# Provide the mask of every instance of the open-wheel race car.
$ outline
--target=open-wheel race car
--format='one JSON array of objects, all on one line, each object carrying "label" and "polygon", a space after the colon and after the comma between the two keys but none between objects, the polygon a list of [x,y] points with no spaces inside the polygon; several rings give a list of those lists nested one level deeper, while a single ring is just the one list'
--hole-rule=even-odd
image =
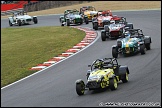
[{"label": "open-wheel race car", "polygon": [[104,40],[114,38],[116,39],[123,36],[121,35],[124,35],[125,29],[133,29],[134,27],[133,28],[133,23],[129,23],[127,22],[125,17],[121,17],[119,20],[119,18],[115,20],[111,20],[110,23],[111,24],[105,25],[104,24],[104,28],[105,29],[101,30],[101,37],[102,41],[106,41]]},{"label": "open-wheel race car", "polygon": [[28,12],[23,11],[22,12],[14,13],[13,14],[11,17],[8,17],[9,21],[9,24],[10,26],[17,25],[19,26],[32,23],[37,24],[38,22],[37,16],[30,16],[26,13]]},{"label": "open-wheel race car", "polygon": [[146,36],[144,35],[142,30],[140,29],[126,29],[126,31],[123,38],[121,38],[117,39],[117,45],[113,45],[112,48],[112,56],[115,58],[117,58],[119,53],[120,54],[121,54],[125,56],[128,55],[136,54],[136,53],[140,52],[142,55],[146,53],[146,49],[149,50],[151,49],[151,42],[152,44],[151,36]]},{"label": "open-wheel race car", "polygon": [[127,65],[123,65],[123,66],[118,64],[118,62],[116,58],[106,58],[102,59],[97,59],[91,64],[93,65],[88,65],[90,68],[91,69],[87,71],[87,81],[86,85],[82,79],[80,79],[76,80],[76,93],[79,95],[83,95],[85,92],[85,90],[97,90],[106,88],[110,88],[112,90],[116,90],[117,88],[118,82],[121,81],[124,83],[128,82],[128,78],[129,70]]},{"label": "open-wheel race car", "polygon": [[111,19],[112,19],[113,16],[112,15],[111,10],[108,10],[104,11],[98,11],[97,15],[95,16],[97,17],[92,18],[92,23],[93,29],[98,30],[99,28],[103,28],[105,26],[103,25],[108,25],[109,24]]},{"label": "open-wheel race car", "polygon": [[84,6],[80,8],[80,13],[87,16],[89,21],[92,21],[92,18],[96,17],[98,11],[94,8],[96,7],[90,6]]},{"label": "open-wheel race car", "polygon": [[60,16],[59,21],[60,19],[61,26],[68,25],[66,26],[70,26],[72,24],[78,24],[76,25],[85,23],[88,24],[89,23],[88,18],[86,15],[79,14],[81,13],[77,10],[75,9],[72,10],[65,10],[64,12],[64,16]]},{"label": "open-wheel race car", "polygon": [[116,15],[112,15],[112,14],[111,10],[105,10],[103,11],[98,11],[97,16],[93,18],[92,19],[92,23],[93,29],[98,30],[100,28],[102,28],[103,29],[105,25],[109,25],[111,20],[114,20],[116,22],[123,19],[123,17],[120,17]]}]

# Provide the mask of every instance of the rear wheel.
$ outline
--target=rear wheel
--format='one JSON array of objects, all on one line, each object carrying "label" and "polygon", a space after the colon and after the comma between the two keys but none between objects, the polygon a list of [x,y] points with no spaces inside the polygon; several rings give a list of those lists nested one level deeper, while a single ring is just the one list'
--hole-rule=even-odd
[{"label": "rear wheel", "polygon": [[122,83],[123,82],[124,83],[128,82],[128,73],[126,72],[127,73],[123,75]]},{"label": "rear wheel", "polygon": [[148,44],[145,44],[147,50],[150,50],[151,48],[151,43],[146,43]]},{"label": "rear wheel", "polygon": [[109,82],[110,85],[109,86],[111,90],[116,90],[117,88],[117,81],[115,77],[109,80]]}]

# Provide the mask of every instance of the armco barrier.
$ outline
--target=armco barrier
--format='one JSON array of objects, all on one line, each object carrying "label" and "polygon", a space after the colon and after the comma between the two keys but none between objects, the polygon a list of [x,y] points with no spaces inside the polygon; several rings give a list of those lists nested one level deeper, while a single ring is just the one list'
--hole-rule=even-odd
[{"label": "armco barrier", "polygon": [[[80,50],[86,47],[87,46],[96,39],[97,35],[97,32],[88,28],[76,27],[73,28],[76,28],[85,32],[86,34],[85,38],[79,43],[74,46],[71,48],[67,50],[63,53],[59,54],[57,57],[53,57],[46,62],[42,63],[43,64],[38,64],[38,65],[29,69],[30,70],[41,70],[47,67],[60,61],[63,60],[68,57],[71,56]],[[72,27],[74,26],[70,26]]]}]

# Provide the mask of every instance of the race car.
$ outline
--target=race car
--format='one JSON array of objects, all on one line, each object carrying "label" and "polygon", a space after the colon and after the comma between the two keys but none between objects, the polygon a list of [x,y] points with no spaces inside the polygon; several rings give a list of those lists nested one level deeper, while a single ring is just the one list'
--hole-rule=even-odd
[{"label": "race car", "polygon": [[96,17],[92,18],[92,23],[93,29],[98,30],[98,28],[102,28],[105,26],[103,25],[108,25],[109,24],[112,17],[112,14],[110,10],[106,10],[108,11],[100,11],[98,12]]},{"label": "race car", "polygon": [[91,64],[93,65],[88,65],[90,68],[91,69],[87,71],[87,81],[86,85],[82,79],[80,79],[76,80],[75,85],[76,83],[76,92],[79,96],[84,94],[85,92],[85,90],[97,90],[106,88],[110,88],[112,90],[116,90],[118,85],[118,82],[122,81],[124,83],[128,82],[128,79],[129,69],[127,65],[119,65],[117,59],[115,58],[106,58],[102,59],[97,59]]},{"label": "race car", "polygon": [[88,24],[89,23],[88,18],[86,15],[81,15],[78,10],[74,9],[72,10],[65,10],[64,12],[64,16],[60,16],[59,21],[60,19],[61,26],[68,25],[66,26],[70,26],[72,24],[81,24],[85,23]]},{"label": "race car", "polygon": [[88,20],[91,21],[92,21],[92,18],[96,17],[98,11],[94,8],[96,7],[90,6],[84,6],[80,8],[80,13],[84,15],[88,16]]},{"label": "race car", "polygon": [[124,34],[126,28],[127,29],[133,29],[133,23],[129,23],[127,22],[125,17],[121,17],[120,19],[112,20],[111,20],[109,25],[105,25],[104,28],[104,30],[101,30],[101,37],[102,41],[105,41],[107,39],[116,38],[116,39],[120,37]]},{"label": "race car", "polygon": [[20,25],[30,24],[34,22],[34,24],[37,24],[38,22],[37,16],[31,16],[27,15],[27,12],[23,11],[22,12],[14,13],[13,14],[11,17],[8,17],[9,21],[9,25],[11,26],[15,25],[22,26]]},{"label": "race car", "polygon": [[141,54],[142,55],[146,53],[145,49],[146,51],[146,49],[149,50],[151,49],[151,42],[152,44],[151,36],[146,36],[144,35],[142,30],[140,29],[126,29],[126,31],[123,38],[121,38],[117,39],[117,45],[113,45],[112,48],[112,55],[115,59],[116,58],[118,57],[118,53],[119,54],[125,55],[123,56],[137,54],[139,51]]},{"label": "race car", "polygon": [[103,11],[98,11],[97,16],[93,18],[92,19],[92,23],[93,29],[98,30],[100,28],[102,28],[103,30],[104,26],[105,25],[109,25],[111,20],[117,21],[118,20],[122,19],[122,17],[118,17],[117,15],[112,15],[112,14],[111,10],[107,10]]}]

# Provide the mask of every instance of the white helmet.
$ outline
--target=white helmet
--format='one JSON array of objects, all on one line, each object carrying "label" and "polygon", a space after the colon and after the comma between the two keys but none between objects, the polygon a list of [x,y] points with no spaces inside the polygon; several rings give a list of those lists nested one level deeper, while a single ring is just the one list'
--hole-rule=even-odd
[{"label": "white helmet", "polygon": [[115,21],[113,20],[110,21],[111,24],[115,24]]}]

